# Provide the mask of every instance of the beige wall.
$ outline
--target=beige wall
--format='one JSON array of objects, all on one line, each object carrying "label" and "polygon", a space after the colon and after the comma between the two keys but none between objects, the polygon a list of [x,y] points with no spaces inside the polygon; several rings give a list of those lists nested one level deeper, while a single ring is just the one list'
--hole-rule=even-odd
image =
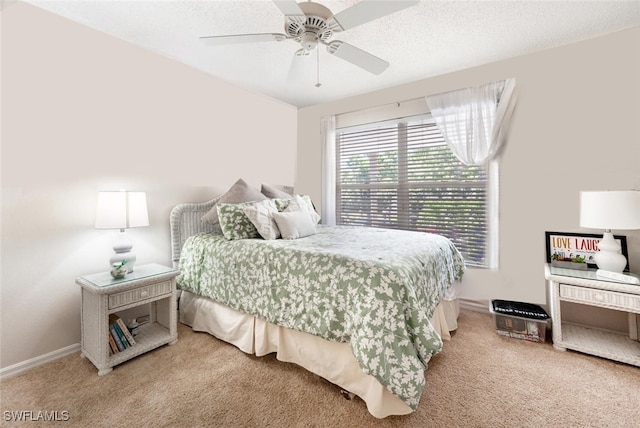
[{"label": "beige wall", "polygon": [[[602,37],[416,82],[333,102],[301,109],[298,116],[298,142],[296,191],[310,194],[319,204],[321,196],[321,147],[319,127],[321,117],[392,103],[511,77],[516,78],[518,102],[507,143],[500,162],[500,267],[496,270],[468,269],[462,288],[462,297],[474,299],[508,299],[545,304],[546,298],[543,265],[545,258],[544,231],[555,231],[598,233],[602,231],[579,229],[579,190],[640,189],[640,27]],[[640,233],[636,231],[615,231],[628,236],[631,269],[640,272]]]},{"label": "beige wall", "polygon": [[97,191],[124,188],[147,191],[151,226],[129,231],[139,263],[159,262],[170,265],[169,212],[178,202],[207,200],[242,177],[257,187],[261,183],[294,184],[297,110],[293,107],[237,88],[218,79],[112,37],[22,3],[2,5],[2,147],[1,348],[0,363],[3,368],[80,342],[80,288],[73,282],[77,276],[107,269],[115,232],[93,229]]},{"label": "beige wall", "polygon": [[[461,293],[468,298],[509,298],[544,303],[544,230],[578,231],[578,190],[640,188],[640,54],[640,28],[580,43],[301,110],[237,88],[181,64],[22,3],[2,5],[2,158],[0,367],[4,368],[80,342],[79,287],[74,284],[75,277],[105,269],[114,233],[92,229],[97,191],[125,188],[147,191],[151,227],[130,230],[139,262],[170,263],[168,217],[172,206],[183,201],[199,201],[221,192],[240,176],[256,186],[263,182],[290,184],[294,181],[298,192],[310,194],[319,205],[321,192],[319,124],[321,115],[337,114],[509,77],[517,78],[519,103],[501,165],[501,267],[498,271],[469,270]],[[640,233],[622,231],[629,236],[632,269],[640,270]]]}]

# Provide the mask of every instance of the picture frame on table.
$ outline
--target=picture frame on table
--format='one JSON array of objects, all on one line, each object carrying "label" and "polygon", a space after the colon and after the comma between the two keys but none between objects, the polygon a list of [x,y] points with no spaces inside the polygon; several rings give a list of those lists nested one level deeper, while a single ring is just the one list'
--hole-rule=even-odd
[{"label": "picture frame on table", "polygon": [[[577,269],[597,268],[594,258],[595,254],[599,251],[597,245],[604,235],[600,234],[574,233],[566,232],[550,232],[545,232],[546,254],[546,262],[556,266]],[[628,253],[626,235],[614,235],[614,239],[620,243],[622,253],[627,259],[627,264],[624,270],[625,272],[629,271]]]}]

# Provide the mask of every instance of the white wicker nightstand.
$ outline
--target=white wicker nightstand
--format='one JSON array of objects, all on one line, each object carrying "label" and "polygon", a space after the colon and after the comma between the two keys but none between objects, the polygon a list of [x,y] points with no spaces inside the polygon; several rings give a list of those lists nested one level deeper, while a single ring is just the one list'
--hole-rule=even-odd
[{"label": "white wicker nightstand", "polygon": [[[549,283],[551,314],[553,322],[553,347],[559,350],[569,349],[626,363],[640,367],[640,344],[639,340],[640,317],[640,285],[635,285],[601,280],[596,277],[595,270],[582,271],[551,267],[546,263],[545,268],[545,276]],[[629,336],[626,335],[586,326],[562,322],[560,301],[564,301],[628,312]]]},{"label": "white wicker nightstand", "polygon": [[[177,320],[175,292],[176,288],[175,278],[179,274],[179,270],[156,264],[139,265],[123,279],[114,280],[108,272],[80,277],[75,280],[82,288],[81,320],[81,355],[88,358],[98,369],[98,375],[109,374],[114,366],[165,344],[171,345],[177,342]],[[139,333],[135,338],[136,344],[118,353],[110,354],[108,315],[127,309],[150,303],[150,322],[139,327]]]}]

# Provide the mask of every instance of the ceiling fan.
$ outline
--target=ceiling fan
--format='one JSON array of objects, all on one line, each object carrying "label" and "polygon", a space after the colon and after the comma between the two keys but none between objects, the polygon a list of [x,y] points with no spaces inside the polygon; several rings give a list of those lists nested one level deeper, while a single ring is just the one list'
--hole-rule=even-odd
[{"label": "ceiling fan", "polygon": [[294,0],[272,0],[285,16],[284,33],[265,33],[211,36],[199,37],[207,45],[221,45],[243,43],[252,43],[291,40],[300,43],[301,47],[295,54],[293,58],[309,55],[311,51],[317,49],[319,44],[326,46],[327,52],[353,64],[371,73],[378,75],[385,71],[389,66],[388,62],[345,42],[337,40],[330,40],[333,34],[353,28],[357,26],[383,17],[417,4],[419,0],[408,1],[398,0],[383,1],[379,0],[363,0],[357,4],[334,15],[327,7],[312,1],[298,3]]}]

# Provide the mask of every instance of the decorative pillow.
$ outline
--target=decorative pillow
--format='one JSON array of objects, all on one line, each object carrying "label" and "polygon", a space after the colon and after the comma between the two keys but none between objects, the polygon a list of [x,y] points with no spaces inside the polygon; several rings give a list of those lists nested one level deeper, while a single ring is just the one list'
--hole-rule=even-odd
[{"label": "decorative pillow", "polygon": [[274,199],[268,199],[263,201],[251,203],[242,207],[242,210],[257,230],[261,237],[266,240],[272,240],[280,237],[280,232],[273,217],[273,213],[279,213]]},{"label": "decorative pillow", "polygon": [[301,238],[316,234],[316,229],[314,223],[312,223],[310,216],[305,211],[295,211],[285,212],[287,211],[280,213],[274,213],[273,217],[280,231],[282,238],[288,240]]},{"label": "decorative pillow", "polygon": [[286,199],[282,199],[278,198],[274,199],[270,199],[275,203],[278,212],[283,212],[289,205],[293,196],[289,197],[291,198]]},{"label": "decorative pillow", "polygon": [[286,212],[297,211],[303,211],[307,214],[314,225],[320,221],[320,217],[315,210],[312,203],[311,198],[307,195],[294,195],[290,202],[288,206],[284,211]]},{"label": "decorative pillow", "polygon": [[216,206],[218,214],[219,222],[224,237],[228,240],[247,239],[260,237],[259,233],[247,216],[243,213],[243,208],[253,203],[251,202],[245,202],[247,203],[235,204],[223,204],[217,203]]},{"label": "decorative pillow", "polygon": [[262,184],[261,187],[261,193],[265,195],[265,196],[269,198],[290,199],[292,198],[292,195],[267,184]]},{"label": "decorative pillow", "polygon": [[249,186],[243,179],[239,179],[219,200],[201,219],[204,222],[212,224],[218,224],[218,214],[216,205],[221,203],[228,204],[237,204],[245,202],[261,201],[268,198],[256,189]]}]

